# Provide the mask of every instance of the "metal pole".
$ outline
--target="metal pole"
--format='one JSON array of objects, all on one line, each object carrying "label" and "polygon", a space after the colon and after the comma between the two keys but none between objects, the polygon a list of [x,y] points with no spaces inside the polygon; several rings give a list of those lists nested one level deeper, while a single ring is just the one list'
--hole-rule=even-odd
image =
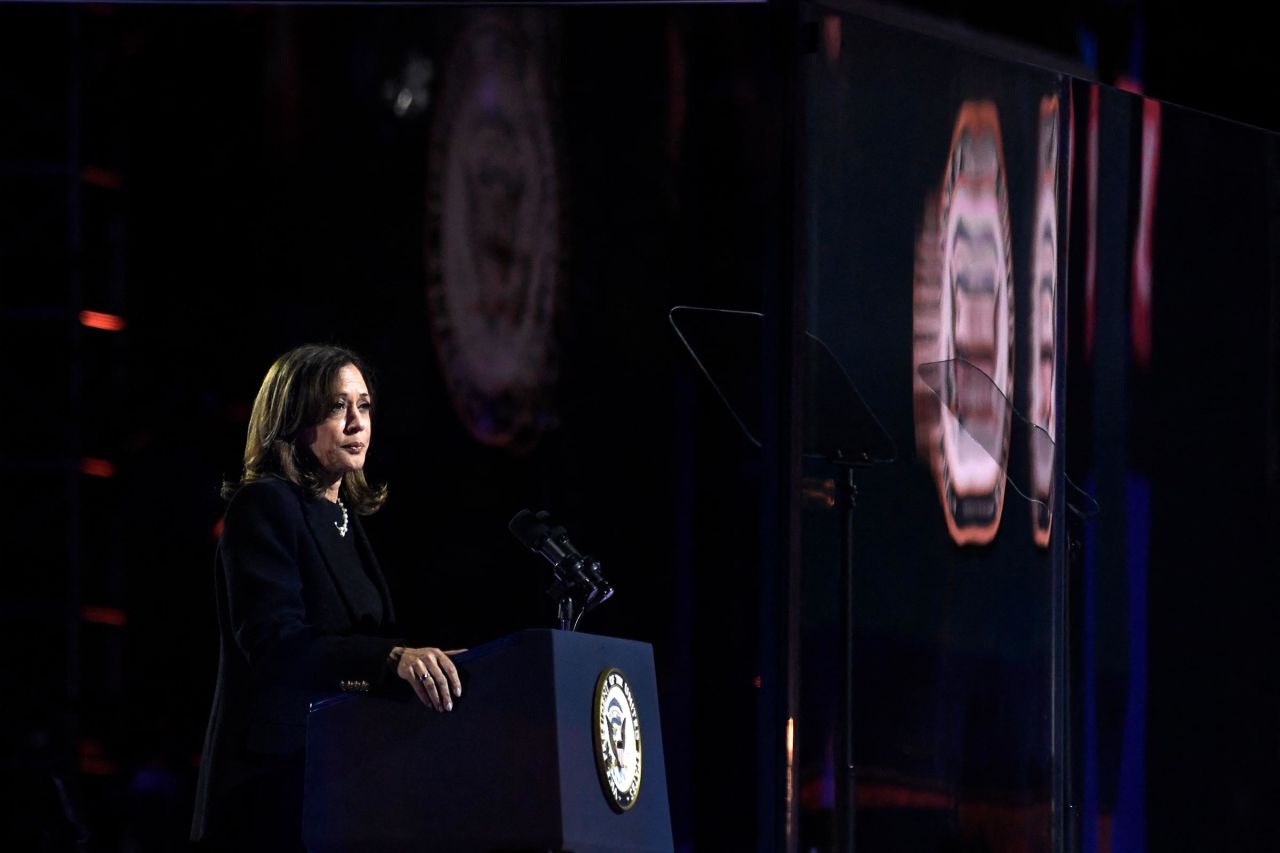
[{"label": "metal pole", "polygon": [[853,527],[856,493],[853,467],[845,467],[842,476],[837,477],[837,499],[842,515],[840,550],[841,568],[841,644],[839,707],[835,746],[836,788],[836,850],[842,853],[853,853],[855,842],[856,791],[853,740],[853,678],[854,650]]}]

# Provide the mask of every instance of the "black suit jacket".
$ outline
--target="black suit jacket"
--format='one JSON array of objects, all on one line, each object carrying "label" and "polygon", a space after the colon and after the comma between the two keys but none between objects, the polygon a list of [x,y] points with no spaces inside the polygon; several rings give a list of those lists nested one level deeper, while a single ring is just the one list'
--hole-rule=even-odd
[{"label": "black suit jacket", "polygon": [[193,840],[227,838],[260,833],[263,827],[245,826],[247,807],[274,793],[281,803],[262,810],[293,824],[280,830],[296,839],[300,812],[302,755],[309,703],[340,690],[375,690],[389,672],[387,662],[391,649],[404,643],[394,637],[394,615],[386,583],[357,516],[350,514],[350,533],[382,599],[384,619],[372,635],[368,613],[358,613],[349,590],[354,580],[340,572],[336,549],[341,543],[328,508],[289,481],[271,476],[242,486],[228,506],[214,568],[220,643],[219,667],[197,790],[192,830]]}]

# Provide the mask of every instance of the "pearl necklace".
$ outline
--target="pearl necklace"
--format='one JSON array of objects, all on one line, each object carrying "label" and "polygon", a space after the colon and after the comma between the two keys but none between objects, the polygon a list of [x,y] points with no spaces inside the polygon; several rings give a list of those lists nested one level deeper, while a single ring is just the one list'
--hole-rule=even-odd
[{"label": "pearl necklace", "polygon": [[345,538],[348,530],[348,512],[340,497],[337,500],[337,505],[341,508],[343,517],[342,523],[334,522],[335,527],[340,535]]}]

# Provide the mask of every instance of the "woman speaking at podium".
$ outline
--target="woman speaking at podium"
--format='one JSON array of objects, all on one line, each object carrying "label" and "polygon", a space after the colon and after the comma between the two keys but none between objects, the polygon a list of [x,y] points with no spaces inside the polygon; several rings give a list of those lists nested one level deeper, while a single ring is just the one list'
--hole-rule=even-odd
[{"label": "woman speaking at podium", "polygon": [[311,701],[341,691],[368,692],[399,678],[408,682],[424,705],[447,712],[462,692],[457,672],[448,655],[437,648],[408,648],[396,636],[394,613],[386,582],[358,517],[376,512],[385,501],[386,487],[371,487],[362,471],[371,442],[375,398],[361,358],[339,347],[308,345],[287,352],[270,367],[253,404],[239,481],[225,483],[222,496],[229,500],[215,565],[215,589],[220,638],[220,661],[195,802],[192,838],[218,850],[302,850],[301,818],[306,715]]}]

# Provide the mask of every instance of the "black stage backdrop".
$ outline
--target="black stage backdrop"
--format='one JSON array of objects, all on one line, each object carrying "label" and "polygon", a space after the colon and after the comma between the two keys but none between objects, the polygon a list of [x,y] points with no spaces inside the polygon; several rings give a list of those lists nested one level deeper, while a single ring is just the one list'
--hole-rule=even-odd
[{"label": "black stage backdrop", "polygon": [[[221,478],[236,475],[251,398],[274,357],[301,342],[336,341],[364,354],[376,370],[378,402],[369,471],[391,485],[386,510],[366,522],[400,610],[420,641],[446,648],[470,646],[523,627],[552,625],[549,571],[505,529],[522,507],[551,510],[581,548],[599,557],[618,592],[582,629],[654,643],[662,695],[676,838],[739,848],[752,844],[755,821],[740,818],[755,788],[738,790],[697,781],[754,779],[760,459],[704,385],[667,321],[672,304],[712,304],[758,310],[765,287],[776,287],[782,184],[782,101],[769,8],[741,9],[726,29],[713,9],[481,12],[383,8],[110,8],[5,10],[14,68],[32,76],[33,97],[47,97],[49,131],[15,137],[13,149],[52,161],[66,155],[72,198],[49,224],[49,246],[11,247],[5,294],[33,308],[10,326],[9,344],[34,363],[32,379],[55,431],[25,470],[47,471],[14,522],[39,532],[6,561],[45,590],[15,597],[9,624],[25,602],[42,601],[41,663],[10,652],[32,689],[13,699],[29,727],[13,736],[30,767],[51,764],[66,778],[97,850],[135,842],[161,849],[183,836],[216,666],[212,585]],[[554,181],[536,217],[550,217],[558,292],[542,344],[554,350],[532,426],[505,447],[482,443],[459,417],[435,346],[427,293],[440,237],[431,230],[430,154],[455,48],[471,27],[495,25],[511,42],[543,49],[545,127],[517,128],[552,146],[522,175],[497,180]],[[119,333],[82,326],[69,337],[62,320],[81,307],[124,317]],[[111,476],[81,476],[79,456],[109,462]],[[84,246],[76,261],[56,263],[63,234]],[[395,95],[421,87],[412,109],[396,111]],[[66,180],[43,191],[67,199]]]}]

